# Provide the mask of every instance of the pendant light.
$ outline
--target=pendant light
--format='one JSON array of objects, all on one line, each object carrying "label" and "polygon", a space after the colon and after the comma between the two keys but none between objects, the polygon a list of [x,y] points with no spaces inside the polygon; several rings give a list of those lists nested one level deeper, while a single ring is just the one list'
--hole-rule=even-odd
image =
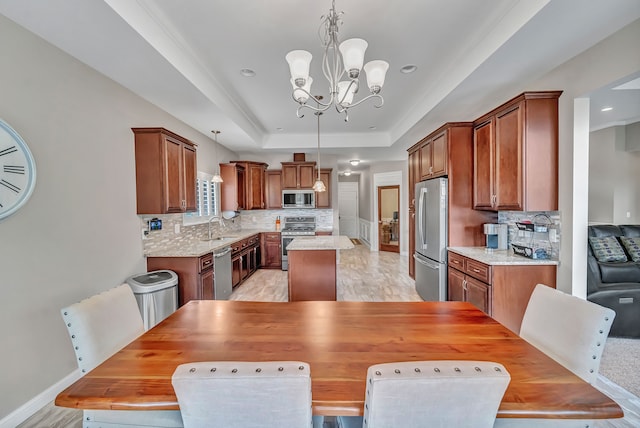
[{"label": "pendant light", "polygon": [[320,117],[323,113],[321,111],[317,111],[314,113],[317,117],[317,175],[317,179],[312,187],[315,192],[322,192],[326,191],[326,187],[320,177]]},{"label": "pendant light", "polygon": [[217,146],[218,148],[217,136],[221,131],[217,130],[213,130],[211,131],[214,135],[214,155],[216,163],[216,172],[213,177],[211,181],[213,183],[222,183],[223,181],[219,171],[219,161],[217,157]]}]

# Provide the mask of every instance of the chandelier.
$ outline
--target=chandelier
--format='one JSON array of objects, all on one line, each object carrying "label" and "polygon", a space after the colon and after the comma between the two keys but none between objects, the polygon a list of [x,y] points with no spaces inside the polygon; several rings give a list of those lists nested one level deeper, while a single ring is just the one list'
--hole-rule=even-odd
[{"label": "chandelier", "polygon": [[[310,93],[313,80],[309,75],[309,71],[312,55],[306,50],[294,50],[288,53],[285,57],[289,65],[293,89],[292,98],[298,103],[297,114],[299,118],[305,116],[300,112],[304,107],[317,111],[325,111],[334,105],[337,112],[345,114],[345,122],[349,120],[348,109],[358,105],[369,99],[376,98],[380,103],[373,105],[377,108],[382,107],[384,100],[380,94],[389,65],[386,61],[378,60],[370,61],[363,67],[365,52],[369,44],[364,40],[357,38],[350,39],[340,43],[338,36],[338,30],[343,12],[337,13],[335,9],[335,0],[332,0],[332,5],[328,14],[321,17],[322,22],[318,31],[324,51],[322,62],[323,73],[329,84],[329,98],[325,104]],[[360,83],[359,79],[362,68],[366,73],[368,89],[371,93],[364,98],[354,103],[354,95],[358,92]],[[307,104],[309,100],[317,105]],[[347,79],[341,81],[343,77]]]}]

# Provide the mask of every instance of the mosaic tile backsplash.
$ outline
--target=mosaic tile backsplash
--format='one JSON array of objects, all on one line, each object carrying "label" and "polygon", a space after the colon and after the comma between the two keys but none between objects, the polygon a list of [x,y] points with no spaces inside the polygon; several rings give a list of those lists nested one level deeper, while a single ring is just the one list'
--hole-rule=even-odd
[{"label": "mosaic tile backsplash", "polygon": [[[547,255],[546,259],[559,260],[559,254],[561,239],[561,224],[559,211],[539,211],[533,212],[511,211],[499,211],[498,216],[498,223],[504,223],[508,224],[508,245],[514,244],[539,250],[540,253]],[[544,227],[538,228],[542,230],[546,229],[546,232],[540,232],[520,230],[517,224],[518,222],[525,223],[531,223]]]},{"label": "mosaic tile backsplash", "polygon": [[[141,230],[147,231],[142,243],[145,254],[170,245],[179,245],[180,241],[186,242],[207,238],[209,225],[205,223],[194,225],[183,225],[183,214],[168,214],[152,216],[139,216]],[[333,226],[333,209],[298,210],[293,208],[285,210],[267,210],[241,211],[239,216],[230,220],[224,220],[225,230],[220,229],[220,224],[216,222],[211,224],[212,234],[215,235],[229,233],[243,229],[254,229],[266,231],[275,230],[275,220],[279,215],[283,225],[285,216],[316,216],[316,228],[320,230],[330,230]],[[162,220],[162,229],[148,231],[148,221],[156,218]]]}]

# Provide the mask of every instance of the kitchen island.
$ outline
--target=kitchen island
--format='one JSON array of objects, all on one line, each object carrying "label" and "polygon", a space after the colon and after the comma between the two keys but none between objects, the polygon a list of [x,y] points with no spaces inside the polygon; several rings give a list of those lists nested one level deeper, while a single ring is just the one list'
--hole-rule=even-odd
[{"label": "kitchen island", "polygon": [[305,236],[294,239],[287,247],[287,251],[289,259],[288,280],[289,301],[330,300],[336,301],[337,267],[337,251],[351,249],[355,247],[347,236]]}]

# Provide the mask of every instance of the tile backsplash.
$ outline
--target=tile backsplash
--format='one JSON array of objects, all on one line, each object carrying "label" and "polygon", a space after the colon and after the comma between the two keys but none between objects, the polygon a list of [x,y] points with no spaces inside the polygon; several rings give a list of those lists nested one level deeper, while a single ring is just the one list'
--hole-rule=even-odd
[{"label": "tile backsplash", "polygon": [[[164,215],[139,215],[141,232],[147,231],[143,240],[143,248],[145,254],[155,250],[178,244],[182,241],[187,242],[198,239],[207,238],[209,225],[205,223],[190,225],[183,225],[183,214],[168,214]],[[239,216],[230,220],[224,220],[226,230],[221,231],[219,223],[215,222],[210,225],[214,235],[229,233],[243,229],[256,229],[266,231],[275,230],[275,220],[279,215],[284,226],[284,217],[291,216],[316,216],[316,229],[321,230],[331,230],[333,226],[333,209],[287,209],[285,210],[263,210],[241,211]],[[155,218],[160,219],[162,223],[162,230],[148,231],[148,221]]]},{"label": "tile backsplash", "polygon": [[280,216],[282,226],[284,226],[284,217],[312,216],[316,218],[316,229],[321,230],[331,230],[333,227],[333,209],[282,209],[280,210],[263,210],[241,211],[241,228],[247,229],[275,230],[275,222],[277,217]]},{"label": "tile backsplash", "polygon": [[[553,260],[558,260],[561,240],[561,224],[559,211],[537,211],[533,212],[513,211],[499,211],[498,216],[498,223],[504,223],[508,224],[508,244],[512,244],[520,245],[534,249],[544,250],[547,254],[547,258]],[[533,223],[534,225],[545,226],[546,232],[536,232],[520,230],[517,225],[517,223]]]}]

